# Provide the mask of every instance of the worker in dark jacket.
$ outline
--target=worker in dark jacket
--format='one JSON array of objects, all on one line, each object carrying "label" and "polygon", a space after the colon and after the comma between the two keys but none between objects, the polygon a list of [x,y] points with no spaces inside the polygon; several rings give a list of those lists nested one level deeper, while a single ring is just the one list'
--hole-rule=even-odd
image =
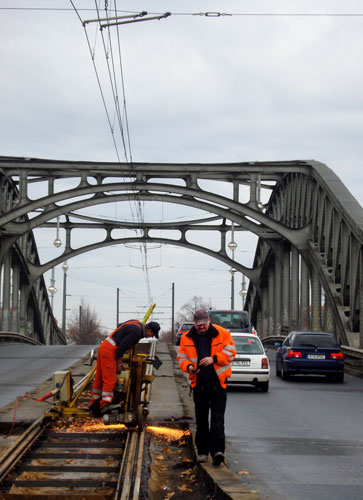
[{"label": "worker in dark jacket", "polygon": [[136,344],[143,338],[159,337],[160,326],[157,322],[151,321],[145,325],[137,320],[130,320],[121,324],[100,344],[97,357],[97,366],[90,404],[90,410],[96,415],[103,414],[107,412],[109,406],[112,402],[116,380],[118,360],[122,359],[124,353]]}]

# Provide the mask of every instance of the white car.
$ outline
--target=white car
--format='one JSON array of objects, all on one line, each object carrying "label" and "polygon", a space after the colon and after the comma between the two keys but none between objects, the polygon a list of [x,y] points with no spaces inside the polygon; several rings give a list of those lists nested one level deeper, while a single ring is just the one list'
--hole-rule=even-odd
[{"label": "white car", "polygon": [[250,333],[233,333],[232,335],[236,348],[237,355],[232,362],[232,375],[227,382],[228,385],[241,384],[251,384],[258,388],[263,392],[267,392],[269,388],[270,367],[268,359],[263,346],[258,336]]}]

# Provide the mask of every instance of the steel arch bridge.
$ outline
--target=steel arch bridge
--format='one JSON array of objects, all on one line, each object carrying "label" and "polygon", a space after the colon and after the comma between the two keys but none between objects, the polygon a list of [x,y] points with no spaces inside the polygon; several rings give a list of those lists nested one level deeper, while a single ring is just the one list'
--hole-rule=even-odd
[{"label": "steel arch bridge", "polygon": [[[215,258],[242,273],[250,280],[245,306],[262,337],[280,335],[292,329],[331,330],[347,348],[358,356],[363,348],[362,279],[363,209],[330,168],[316,161],[289,161],[204,164],[148,163],[112,163],[52,160],[10,157],[0,157],[1,192],[0,235],[0,256],[2,283],[2,330],[18,331],[46,343],[57,343],[65,341],[53,317],[43,277],[44,272],[77,255],[109,245],[133,243],[157,243],[185,247]],[[79,211],[97,205],[131,200],[169,203],[197,208],[202,214],[198,220],[153,223],[132,221],[123,222],[91,217]],[[47,262],[40,263],[32,231],[38,228],[57,227],[56,220],[67,236],[63,254]],[[249,267],[229,258],[227,236],[232,230],[253,232],[258,238],[253,267]],[[72,242],[74,233],[86,229],[103,229],[103,240],[75,248]],[[218,250],[192,243],[190,235],[202,231],[218,234]],[[204,181],[216,181],[229,186],[230,196],[222,188],[216,192]],[[44,186],[44,196],[31,198],[29,192],[33,186]],[[118,229],[129,230],[130,236],[118,238]],[[241,188],[249,190],[247,202],[241,200]]]}]

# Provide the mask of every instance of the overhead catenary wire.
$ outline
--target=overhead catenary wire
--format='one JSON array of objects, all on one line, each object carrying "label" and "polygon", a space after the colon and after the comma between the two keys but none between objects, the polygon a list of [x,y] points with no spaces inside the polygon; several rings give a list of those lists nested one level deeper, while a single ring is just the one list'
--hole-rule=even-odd
[{"label": "overhead catenary wire", "polygon": [[[363,13],[341,12],[318,12],[314,13],[308,12],[275,12],[277,13],[269,12],[233,12],[229,13],[217,12],[210,12],[170,12],[170,15],[175,16],[190,16],[213,17],[230,17],[234,16],[249,17],[343,17],[363,17]],[[72,8],[50,7],[0,7],[0,10],[27,11],[43,11],[56,12],[69,11],[73,10]],[[91,8],[78,8],[78,12],[95,12],[95,9]],[[137,14],[137,11],[123,10],[118,9],[117,12],[124,13]],[[152,15],[161,15],[161,12],[148,12]]]},{"label": "overhead catenary wire", "polygon": [[[108,28],[108,32],[109,54],[106,44],[105,37],[101,29],[101,34],[104,53],[108,70],[108,76],[110,81],[117,120],[121,136],[126,162],[132,162],[132,158],[130,134],[128,122],[124,80],[121,52],[121,46],[119,32],[117,26],[117,45],[122,88],[123,102],[129,155],[128,156],[123,128],[121,112],[119,102],[119,95],[117,91],[118,84],[117,80],[114,53],[110,28]],[[112,124],[105,100],[104,95],[95,62],[95,52],[91,47],[88,34],[86,29],[87,23],[83,21],[76,8],[72,0],[70,1],[84,29],[89,48],[104,104],[118,159],[120,162],[114,131],[114,127]],[[142,266],[148,295],[150,303],[152,303],[152,299],[148,266],[147,246],[146,242],[142,242],[140,246],[140,251]],[[131,214],[134,221],[137,221],[141,228],[145,226],[143,206],[138,198],[138,192],[134,188],[136,211],[136,219],[130,203]],[[99,26],[101,22],[100,10],[95,0],[95,5]],[[108,7],[106,3],[106,19],[110,17],[108,11]],[[114,0],[114,4],[115,14],[117,14],[116,0]],[[138,235],[138,231],[145,230],[136,228],[135,230]],[[109,55],[111,59],[112,70],[109,61]]]},{"label": "overhead catenary wire", "polygon": [[[107,119],[111,132],[112,138],[116,153],[118,161],[120,162],[120,157],[112,125],[105,98],[97,68],[95,62],[95,55],[91,47],[90,41],[85,27],[84,30],[89,50],[91,57],[92,63],[97,81],[98,86],[100,91],[103,104]],[[72,5],[77,16],[83,25],[83,21],[78,11],[73,2],[73,0],[69,0]]]}]

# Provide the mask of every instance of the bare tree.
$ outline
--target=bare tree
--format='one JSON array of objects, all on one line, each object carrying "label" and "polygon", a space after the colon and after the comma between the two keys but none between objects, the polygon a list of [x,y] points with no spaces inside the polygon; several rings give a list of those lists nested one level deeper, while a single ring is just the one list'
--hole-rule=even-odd
[{"label": "bare tree", "polygon": [[202,297],[198,296],[193,296],[189,301],[182,306],[180,310],[177,314],[176,321],[176,327],[178,328],[184,322],[192,322],[195,311],[201,309],[205,309],[207,310],[215,308],[210,300],[206,302]]},{"label": "bare tree", "polygon": [[94,311],[91,311],[89,305],[84,303],[83,298],[78,310],[72,310],[68,323],[68,332],[69,338],[72,343],[86,345],[92,345],[97,344],[105,338],[105,334],[102,332],[97,315]]}]

